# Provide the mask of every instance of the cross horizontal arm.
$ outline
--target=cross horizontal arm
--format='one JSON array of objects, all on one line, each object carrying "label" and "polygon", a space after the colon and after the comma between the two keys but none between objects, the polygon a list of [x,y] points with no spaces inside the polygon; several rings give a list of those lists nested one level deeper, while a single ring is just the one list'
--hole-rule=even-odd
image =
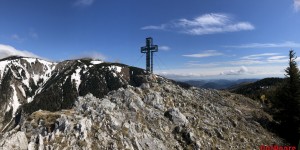
[{"label": "cross horizontal arm", "polygon": [[150,48],[151,52],[157,52],[158,50],[158,46],[156,45],[154,45]]},{"label": "cross horizontal arm", "polygon": [[148,49],[147,47],[141,47],[141,53],[145,53],[149,50]]}]

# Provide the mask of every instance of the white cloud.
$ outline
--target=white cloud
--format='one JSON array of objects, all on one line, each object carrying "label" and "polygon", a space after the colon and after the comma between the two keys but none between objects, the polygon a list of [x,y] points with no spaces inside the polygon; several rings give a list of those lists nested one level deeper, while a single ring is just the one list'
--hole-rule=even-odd
[{"label": "white cloud", "polygon": [[236,65],[258,65],[271,64],[280,63],[278,64],[286,63],[287,65],[288,59],[271,59],[265,58],[267,59],[255,60],[239,60],[233,61],[223,62],[223,64]]},{"label": "white cloud", "polygon": [[[249,78],[279,77],[284,77],[284,70],[288,64],[288,57],[283,55],[280,53],[257,53],[259,54],[254,54],[243,56],[238,57],[233,60],[217,61],[212,60],[212,62],[209,62],[198,59],[195,61],[188,61],[183,68],[173,69],[159,70],[157,73],[170,78],[183,80],[188,79],[219,79],[224,78],[228,79]],[[206,51],[201,53],[188,55],[190,57],[200,57],[198,58],[214,56],[213,53],[221,53],[214,50]],[[226,56],[224,53],[220,55]],[[300,61],[300,57],[296,62]]]},{"label": "white cloud", "polygon": [[25,39],[21,37],[17,34],[12,34],[10,37],[11,39],[16,41],[19,42],[23,42]]},{"label": "white cloud", "polygon": [[193,79],[232,79],[251,78],[255,78],[276,77],[284,77],[284,70],[286,67],[286,65],[280,65],[266,64],[268,65],[260,66],[233,66],[205,67],[201,67],[187,68],[175,69],[161,70],[154,73],[156,73],[169,78],[182,80]]},{"label": "white cloud", "polygon": [[206,57],[219,56],[224,54],[222,53],[221,53],[215,50],[207,50],[202,53],[192,54],[184,55],[182,56],[188,57],[201,58]]},{"label": "white cloud", "polygon": [[288,59],[268,59],[267,62],[270,63],[281,63],[288,64]]},{"label": "white cloud", "polygon": [[29,36],[32,38],[37,39],[39,38],[38,34],[33,30],[30,30],[29,32]]},{"label": "white cloud", "polygon": [[260,59],[266,56],[274,56],[279,54],[277,53],[263,53],[261,54],[257,54],[245,56],[240,59],[254,60],[259,59]]},{"label": "white cloud", "polygon": [[237,45],[225,46],[223,47],[239,48],[298,48],[300,47],[300,43],[298,43],[291,41],[285,41],[287,42],[279,43],[253,43],[247,44]]},{"label": "white cloud", "polygon": [[288,56],[283,56],[280,55],[276,56],[272,56],[267,58],[267,62],[272,63],[286,63],[287,65],[288,61]]},{"label": "white cloud", "polygon": [[72,56],[71,59],[76,59],[87,58],[96,59],[105,60],[108,58],[103,54],[98,52],[92,51],[93,52],[89,51],[86,51],[76,56]]},{"label": "white cloud", "polygon": [[22,50],[18,50],[11,46],[7,45],[0,44],[0,59],[10,56],[14,55],[27,57],[31,57],[40,58],[40,57],[28,51]]},{"label": "white cloud", "polygon": [[76,6],[89,6],[93,4],[94,0],[76,0],[74,4]]},{"label": "white cloud", "polygon": [[30,37],[37,39],[39,37],[37,33],[31,32],[30,35]]},{"label": "white cloud", "polygon": [[259,54],[255,54],[242,57],[238,60],[225,62],[222,64],[239,65],[261,65],[265,64],[286,63],[288,61],[287,56],[280,55],[279,53],[263,53]]},{"label": "white cloud", "polygon": [[273,57],[269,57],[268,60],[278,60],[283,59],[287,60],[288,57],[286,56],[271,56]]},{"label": "white cloud", "polygon": [[[286,56],[280,55],[280,53],[263,53],[259,54],[255,54],[241,57],[235,60],[225,61],[215,62],[201,63],[201,61],[188,61],[186,64],[187,67],[195,67],[200,68],[204,67],[206,68],[210,67],[233,66],[260,66],[269,64],[278,65],[286,65],[288,61],[288,57]],[[193,57],[203,57],[205,56],[210,57],[202,53],[200,54],[192,54]],[[300,63],[300,59],[299,57],[299,61]]]},{"label": "white cloud", "polygon": [[200,61],[189,61],[189,62],[185,64],[189,67],[213,67],[221,65],[220,64],[220,63],[215,62],[209,63],[204,63],[202,64],[198,62]]},{"label": "white cloud", "polygon": [[159,50],[168,51],[171,49],[169,46],[159,46],[158,48]]},{"label": "white cloud", "polygon": [[203,77],[207,76],[202,74],[196,73],[179,73],[181,72],[177,73],[175,71],[175,73],[167,71],[163,71],[165,72],[161,72],[157,73],[163,76],[167,76],[166,77],[175,79],[188,78],[195,78]]},{"label": "white cloud", "polygon": [[175,24],[175,25],[187,27],[207,26],[218,25],[224,25],[228,22],[230,21],[230,17],[224,14],[217,14],[213,13],[211,14],[206,14],[197,17],[192,20],[184,19],[179,19]]},{"label": "white cloud", "polygon": [[237,65],[252,65],[263,64],[264,62],[265,61],[257,60],[238,60],[234,61],[229,61],[224,63],[224,64]]},{"label": "white cloud", "polygon": [[140,28],[143,30],[153,29],[154,30],[164,30],[166,27],[167,26],[163,24],[159,26],[152,26],[154,25],[147,26]]},{"label": "white cloud", "polygon": [[89,57],[95,59],[106,60],[107,58],[104,54],[97,52],[93,52],[89,55],[86,55]]},{"label": "white cloud", "polygon": [[152,25],[143,27],[140,29],[147,29],[166,30],[170,30],[192,35],[197,35],[212,34],[228,32],[234,32],[246,30],[252,30],[256,28],[250,23],[248,22],[235,22],[233,18],[229,15],[220,13],[212,13],[210,14],[206,14],[202,15],[190,20],[188,19],[179,19],[171,22],[156,26]]},{"label": "white cloud", "polygon": [[294,8],[297,13],[300,9],[300,0],[294,0]]},{"label": "white cloud", "polygon": [[236,70],[231,70],[219,73],[221,74],[219,75],[239,75],[248,73],[248,68],[244,66],[243,65],[240,69]]}]

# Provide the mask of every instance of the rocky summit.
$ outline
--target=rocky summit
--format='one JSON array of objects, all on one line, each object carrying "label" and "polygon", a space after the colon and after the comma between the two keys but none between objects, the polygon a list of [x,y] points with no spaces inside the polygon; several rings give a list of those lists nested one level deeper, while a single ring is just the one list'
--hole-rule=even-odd
[{"label": "rocky summit", "polygon": [[260,145],[287,145],[284,141],[268,130],[269,123],[273,121],[271,116],[263,111],[260,104],[246,97],[228,92],[191,87],[185,84],[179,83],[154,74],[146,74],[145,70],[121,64],[88,59],[70,60],[56,63],[34,58],[12,57],[0,60],[0,118],[1,122],[0,149],[6,150],[15,149],[43,150],[78,149],[96,150],[103,149],[227,149],[258,149]]}]

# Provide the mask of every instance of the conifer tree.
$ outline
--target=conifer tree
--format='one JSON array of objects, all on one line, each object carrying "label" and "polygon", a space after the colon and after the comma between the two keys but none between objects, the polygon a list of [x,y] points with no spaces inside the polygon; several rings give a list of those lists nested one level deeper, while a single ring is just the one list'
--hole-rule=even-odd
[{"label": "conifer tree", "polygon": [[275,119],[277,119],[280,123],[280,131],[283,136],[292,144],[294,145],[298,145],[298,143],[300,136],[300,74],[299,70],[297,66],[296,59],[297,58],[294,51],[290,49],[289,56],[289,66],[285,69],[286,75],[286,82],[283,86],[281,90],[281,93],[279,97],[279,112],[275,115]]}]

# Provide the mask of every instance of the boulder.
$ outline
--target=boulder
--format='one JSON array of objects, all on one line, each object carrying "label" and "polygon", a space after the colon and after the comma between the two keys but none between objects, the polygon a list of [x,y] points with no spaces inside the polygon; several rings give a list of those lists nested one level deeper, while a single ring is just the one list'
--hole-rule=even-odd
[{"label": "boulder", "polygon": [[187,125],[188,123],[188,121],[184,115],[180,112],[178,108],[173,108],[169,109],[169,110],[165,112],[164,116],[168,118],[176,125]]}]

